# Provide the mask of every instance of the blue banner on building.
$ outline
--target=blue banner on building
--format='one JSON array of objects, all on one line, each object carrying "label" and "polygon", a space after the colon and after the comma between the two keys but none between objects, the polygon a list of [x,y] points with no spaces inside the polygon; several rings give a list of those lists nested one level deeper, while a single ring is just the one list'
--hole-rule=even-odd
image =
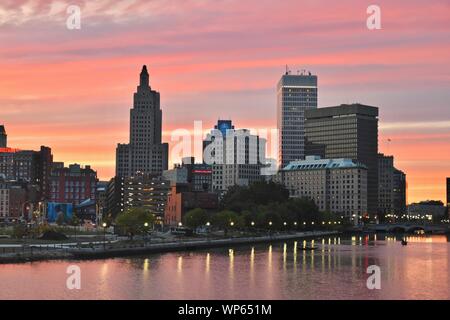
[{"label": "blue banner on building", "polygon": [[73,214],[73,205],[70,203],[59,203],[49,202],[47,206],[47,218],[48,222],[56,222],[58,218],[58,217],[62,215],[64,217],[64,221],[68,221],[72,218]]}]

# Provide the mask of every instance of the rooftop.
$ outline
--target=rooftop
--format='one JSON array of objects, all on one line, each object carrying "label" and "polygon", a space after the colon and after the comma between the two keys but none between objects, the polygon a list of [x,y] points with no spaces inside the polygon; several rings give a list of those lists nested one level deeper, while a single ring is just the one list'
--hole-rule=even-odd
[{"label": "rooftop", "polygon": [[282,171],[299,170],[307,170],[330,169],[357,168],[368,168],[360,163],[355,162],[351,159],[347,159],[343,158],[339,159],[323,159],[319,156],[306,156],[305,160],[294,161],[289,163]]},{"label": "rooftop", "polygon": [[377,117],[379,113],[378,107],[370,106],[357,103],[352,104],[342,104],[339,106],[326,107],[322,108],[312,109],[305,110],[305,118],[309,119],[314,118],[328,118],[337,116],[348,115],[362,115],[366,116]]}]

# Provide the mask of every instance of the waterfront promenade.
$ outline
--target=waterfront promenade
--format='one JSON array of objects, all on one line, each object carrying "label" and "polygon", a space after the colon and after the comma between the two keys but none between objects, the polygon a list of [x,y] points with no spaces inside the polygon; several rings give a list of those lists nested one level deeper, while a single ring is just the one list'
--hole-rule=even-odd
[{"label": "waterfront promenade", "polygon": [[306,232],[301,232],[285,234],[277,234],[262,236],[213,239],[198,239],[152,243],[151,241],[136,244],[125,241],[105,242],[98,242],[87,245],[77,247],[62,243],[53,245],[24,247],[18,250],[6,253],[0,253],[0,263],[14,263],[61,259],[98,259],[155,253],[198,250],[210,248],[233,246],[272,242],[289,240],[302,239],[338,234],[338,231],[310,231]]}]

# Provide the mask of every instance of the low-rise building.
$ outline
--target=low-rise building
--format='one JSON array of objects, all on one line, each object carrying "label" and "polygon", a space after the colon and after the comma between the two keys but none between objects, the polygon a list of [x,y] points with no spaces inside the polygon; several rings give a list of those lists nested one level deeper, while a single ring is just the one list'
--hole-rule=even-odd
[{"label": "low-rise building", "polygon": [[144,208],[150,213],[154,214],[159,222],[163,221],[166,204],[167,200],[167,196],[170,190],[170,182],[157,175],[150,175],[145,174],[132,177],[116,177],[109,182],[107,196],[106,215],[112,219],[122,212],[130,208]]},{"label": "low-rise building", "polygon": [[350,159],[322,159],[318,156],[307,156],[305,160],[296,161],[292,162],[280,171],[274,180],[279,183],[282,183],[289,191],[291,197],[302,198],[307,198],[313,200],[321,211],[325,211],[337,214],[356,223],[360,218],[367,215],[367,167]]},{"label": "low-rise building", "polygon": [[0,221],[13,220],[25,220],[30,221],[33,217],[34,210],[38,205],[38,187],[22,181],[8,181],[1,179],[0,182]]},{"label": "low-rise building", "polygon": [[52,170],[50,178],[50,202],[61,203],[70,203],[74,205],[77,205],[86,200],[96,200],[96,191],[98,179],[96,171],[92,170],[90,166],[86,166],[83,168],[78,164],[73,164],[68,167],[64,167],[61,163],[56,163]]},{"label": "low-rise building", "polygon": [[407,207],[407,220],[417,220],[428,221],[437,223],[444,219],[447,219],[446,212],[446,208],[443,202],[441,201],[427,200],[429,201],[423,201],[416,203],[409,204]]},{"label": "low-rise building", "polygon": [[50,173],[52,168],[53,156],[49,147],[41,146],[40,151],[25,150],[21,150],[13,148],[0,148],[0,176],[7,180],[23,181],[24,182],[30,183],[39,187],[39,196],[40,200],[44,201],[49,199],[49,183]]},{"label": "low-rise building", "polygon": [[191,189],[194,191],[212,191],[212,166],[202,163],[195,163],[195,157],[187,157],[182,159],[182,165],[176,164],[173,169],[164,171],[163,174],[163,178],[171,182],[171,184],[178,184],[182,183],[189,184]]},{"label": "low-rise building", "polygon": [[204,191],[194,191],[189,184],[173,184],[171,187],[171,191],[168,196],[167,203],[165,210],[164,220],[165,224],[172,225],[176,225],[181,222],[186,212],[192,209],[199,208],[207,210],[216,210],[218,207],[218,194],[214,192]]}]

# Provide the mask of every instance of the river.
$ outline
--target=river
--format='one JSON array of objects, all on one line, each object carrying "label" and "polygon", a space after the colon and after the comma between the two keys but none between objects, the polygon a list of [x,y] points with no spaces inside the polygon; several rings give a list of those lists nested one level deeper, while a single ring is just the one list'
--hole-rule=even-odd
[{"label": "river", "polygon": [[[88,261],[54,261],[19,264],[0,265],[0,299],[289,299],[450,299],[450,244],[448,238],[441,235],[409,237],[407,246],[403,246],[392,236],[370,235],[352,237],[334,236],[315,239],[312,245],[319,247],[314,251],[306,251],[299,249],[306,244],[311,246],[311,241],[294,241],[206,250],[193,252],[154,254],[148,256]],[[72,265],[79,266],[81,273],[81,289],[67,289],[67,268]],[[381,289],[368,289],[366,282],[368,278],[367,267],[373,265],[380,266]]]}]

